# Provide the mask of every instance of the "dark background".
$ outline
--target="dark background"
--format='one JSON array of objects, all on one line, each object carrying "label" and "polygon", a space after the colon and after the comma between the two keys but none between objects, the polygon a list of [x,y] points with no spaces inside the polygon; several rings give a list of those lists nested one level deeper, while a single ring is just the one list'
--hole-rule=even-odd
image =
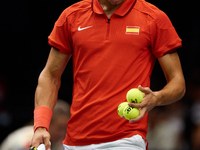
[{"label": "dark background", "polygon": [[[47,42],[47,38],[51,31],[55,22],[62,11],[70,5],[78,1],[79,0],[39,0],[41,1],[33,0],[0,0],[0,38],[1,36],[0,45],[0,142],[12,131],[26,124],[33,118],[34,100],[34,95],[38,77],[46,62],[50,48]],[[190,82],[190,73],[200,69],[199,62],[200,46],[199,42],[200,40],[199,36],[200,32],[200,12],[196,1],[168,0],[163,1],[159,0],[146,0],[151,3],[152,3],[161,9],[168,15],[179,35],[183,41],[183,47],[178,50],[179,55],[182,63],[184,74],[186,79],[186,83]],[[71,60],[62,77],[62,85],[59,94],[59,98],[63,99],[71,103],[72,82],[72,71]],[[160,89],[166,83],[162,72],[158,64],[156,64],[152,77],[153,89]],[[183,100],[183,103],[188,103],[187,101]]]}]

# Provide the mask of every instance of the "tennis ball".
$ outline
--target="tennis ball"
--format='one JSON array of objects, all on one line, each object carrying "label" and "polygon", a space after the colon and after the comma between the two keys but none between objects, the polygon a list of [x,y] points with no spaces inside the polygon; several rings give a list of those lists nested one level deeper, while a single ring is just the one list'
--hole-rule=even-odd
[{"label": "tennis ball", "polygon": [[128,102],[122,102],[118,107],[118,115],[121,117],[123,115],[123,111],[126,106],[128,106]]},{"label": "tennis ball", "polygon": [[142,92],[137,88],[132,88],[134,89],[130,89],[127,93],[126,98],[128,102],[133,103],[140,103],[143,99],[143,94],[144,96],[143,92]]},{"label": "tennis ball", "polygon": [[138,108],[134,108],[128,105],[128,106],[125,107],[123,111],[123,116],[128,120],[136,118],[138,115],[139,117],[140,112]]}]

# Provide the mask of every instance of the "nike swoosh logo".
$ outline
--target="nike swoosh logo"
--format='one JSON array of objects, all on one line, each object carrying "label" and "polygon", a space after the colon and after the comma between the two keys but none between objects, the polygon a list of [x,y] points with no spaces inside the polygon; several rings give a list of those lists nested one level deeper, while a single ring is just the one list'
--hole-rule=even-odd
[{"label": "nike swoosh logo", "polygon": [[93,26],[89,26],[87,27],[81,28],[81,26],[79,26],[78,29],[78,31],[81,31],[92,27]]}]

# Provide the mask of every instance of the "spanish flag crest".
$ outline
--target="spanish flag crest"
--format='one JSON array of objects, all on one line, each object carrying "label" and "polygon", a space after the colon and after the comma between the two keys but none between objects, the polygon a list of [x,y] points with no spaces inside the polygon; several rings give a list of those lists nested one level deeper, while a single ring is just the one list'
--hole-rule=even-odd
[{"label": "spanish flag crest", "polygon": [[139,35],[140,29],[140,27],[138,26],[126,26],[126,34]]}]

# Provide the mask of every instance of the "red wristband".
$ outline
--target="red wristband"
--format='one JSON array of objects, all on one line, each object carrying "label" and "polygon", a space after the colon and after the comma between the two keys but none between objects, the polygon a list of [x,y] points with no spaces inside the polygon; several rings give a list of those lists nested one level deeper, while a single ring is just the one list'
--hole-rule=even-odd
[{"label": "red wristband", "polygon": [[36,107],[34,111],[34,133],[35,131],[38,127],[43,127],[47,129],[47,131],[49,130],[49,126],[50,124],[51,118],[53,114],[51,109],[47,107],[43,106],[38,106],[40,107]]}]

